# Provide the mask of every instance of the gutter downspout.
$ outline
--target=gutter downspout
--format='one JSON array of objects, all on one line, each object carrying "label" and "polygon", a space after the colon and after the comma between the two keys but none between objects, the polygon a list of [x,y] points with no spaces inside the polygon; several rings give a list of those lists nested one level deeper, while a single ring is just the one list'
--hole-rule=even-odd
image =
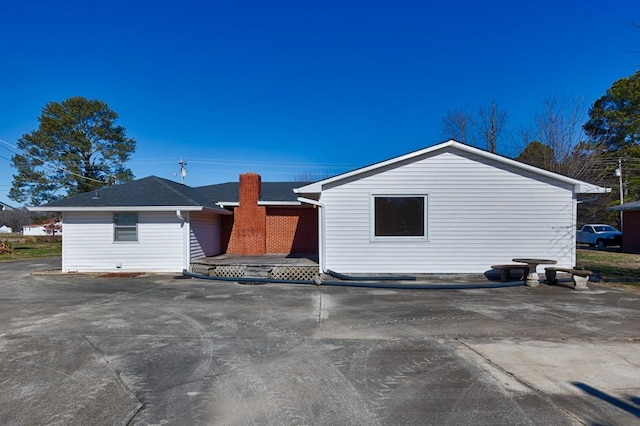
[{"label": "gutter downspout", "polygon": [[319,238],[319,263],[320,273],[326,273],[326,262],[325,255],[326,251],[324,234],[325,228],[325,208],[324,204],[318,201],[302,197],[298,197],[296,201],[313,205],[320,209],[320,214],[318,230]]},{"label": "gutter downspout", "polygon": [[189,233],[190,233],[189,227],[185,225],[187,222],[180,209],[177,209],[175,213],[178,219],[181,221],[180,226],[183,232],[183,269],[189,270],[190,264],[191,250],[190,243],[190,237]]}]

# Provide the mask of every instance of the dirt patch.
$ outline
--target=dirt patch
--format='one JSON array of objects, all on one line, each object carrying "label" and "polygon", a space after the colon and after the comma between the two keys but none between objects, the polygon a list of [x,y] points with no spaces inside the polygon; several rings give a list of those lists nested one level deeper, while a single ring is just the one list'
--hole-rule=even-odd
[{"label": "dirt patch", "polygon": [[134,272],[126,273],[128,272],[123,272],[121,273],[109,273],[98,275],[98,277],[107,278],[134,278],[136,277],[145,275],[145,273],[139,272]]}]

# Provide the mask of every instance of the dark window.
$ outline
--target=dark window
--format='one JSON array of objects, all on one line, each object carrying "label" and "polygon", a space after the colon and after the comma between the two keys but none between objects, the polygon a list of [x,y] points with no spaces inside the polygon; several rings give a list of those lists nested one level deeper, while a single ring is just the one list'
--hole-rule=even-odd
[{"label": "dark window", "polygon": [[137,233],[138,213],[119,213],[114,215],[114,241],[138,241]]},{"label": "dark window", "polygon": [[617,232],[617,230],[611,226],[605,225],[603,226],[595,226],[594,228],[596,232]]},{"label": "dark window", "polygon": [[374,215],[375,237],[392,237],[401,236],[426,237],[425,226],[425,196],[374,196]]}]

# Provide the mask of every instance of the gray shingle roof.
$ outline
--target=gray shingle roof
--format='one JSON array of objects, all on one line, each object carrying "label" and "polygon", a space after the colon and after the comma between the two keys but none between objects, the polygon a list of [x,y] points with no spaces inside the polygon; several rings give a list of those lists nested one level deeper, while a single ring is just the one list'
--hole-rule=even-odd
[{"label": "gray shingle roof", "polygon": [[[155,176],[151,176],[115,186],[107,187],[52,202],[42,207],[53,208],[73,208],[130,207],[151,207],[156,206],[169,207],[173,206],[194,207],[201,206],[216,209],[222,209],[215,203],[220,202],[238,202],[238,191],[239,183],[233,182],[198,187],[194,188],[189,186]],[[298,182],[263,182],[261,200],[279,202],[296,201],[297,196],[292,189],[305,184]]]},{"label": "gray shingle roof", "polygon": [[[260,201],[283,202],[296,202],[298,196],[292,189],[308,184],[305,182],[261,182],[261,192]],[[239,201],[239,182],[228,182],[226,183],[197,187],[194,189],[200,192],[210,199],[216,200],[216,202],[230,202],[234,203]]]},{"label": "gray shingle roof", "polygon": [[197,207],[201,206],[210,208],[219,209],[215,204],[215,200],[207,199],[203,194],[191,187],[165,179],[154,176],[145,178],[110,187],[105,187],[98,190],[85,193],[49,203],[45,207],[79,207],[83,208],[96,207],[144,207],[161,206],[165,207],[174,206]]}]

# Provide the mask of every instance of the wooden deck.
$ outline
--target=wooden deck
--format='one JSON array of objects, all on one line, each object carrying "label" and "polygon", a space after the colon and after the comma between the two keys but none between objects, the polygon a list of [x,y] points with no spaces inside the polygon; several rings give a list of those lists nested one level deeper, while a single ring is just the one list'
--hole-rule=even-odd
[{"label": "wooden deck", "polygon": [[202,264],[213,265],[232,265],[271,266],[318,266],[318,254],[304,255],[278,255],[278,254],[259,256],[243,256],[227,254],[217,256],[197,259],[191,261]]},{"label": "wooden deck", "polygon": [[218,256],[196,259],[191,261],[190,272],[212,276],[235,277],[263,277],[279,279],[299,279],[312,280],[319,272],[318,258],[317,254],[305,255],[275,255],[253,256],[242,256],[226,254]]}]

